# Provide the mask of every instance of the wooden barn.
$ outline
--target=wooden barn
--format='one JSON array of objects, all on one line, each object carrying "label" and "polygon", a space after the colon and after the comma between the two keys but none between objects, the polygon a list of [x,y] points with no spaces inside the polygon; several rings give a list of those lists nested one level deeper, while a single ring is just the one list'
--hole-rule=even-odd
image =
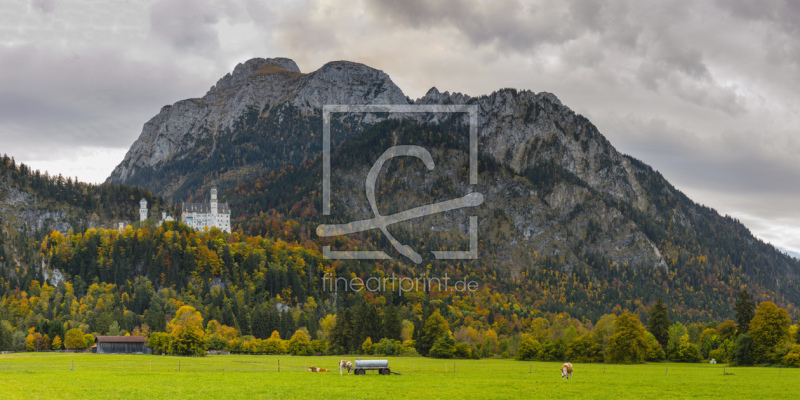
[{"label": "wooden barn", "polygon": [[96,352],[99,354],[126,354],[130,353],[151,354],[151,349],[146,346],[146,339],[141,336],[97,336],[97,348]]}]

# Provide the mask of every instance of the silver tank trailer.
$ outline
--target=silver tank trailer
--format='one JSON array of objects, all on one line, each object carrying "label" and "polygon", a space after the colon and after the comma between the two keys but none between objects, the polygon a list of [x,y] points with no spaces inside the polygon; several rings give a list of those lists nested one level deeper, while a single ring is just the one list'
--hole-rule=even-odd
[{"label": "silver tank trailer", "polygon": [[357,359],[354,366],[356,375],[364,375],[366,372],[366,370],[377,370],[380,374],[384,375],[388,375],[391,373],[388,367],[388,360],[361,360]]}]

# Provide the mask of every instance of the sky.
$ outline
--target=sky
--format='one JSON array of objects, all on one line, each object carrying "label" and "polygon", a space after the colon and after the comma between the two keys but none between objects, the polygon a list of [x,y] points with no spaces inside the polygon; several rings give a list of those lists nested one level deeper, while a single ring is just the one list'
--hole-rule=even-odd
[{"label": "sky", "polygon": [[90,182],[103,182],[141,132],[142,126],[164,106],[186,98],[202,96],[217,80],[239,63],[254,57],[289,57],[306,73],[330,61],[349,59],[385,71],[410,98],[418,98],[431,88],[477,96],[506,87],[551,92],[574,111],[588,117],[618,150],[647,162],[693,200],[741,220],[755,235],[784,249],[800,252],[800,87],[800,2],[773,0],[646,1],[388,0],[323,1],[132,0],[128,1],[0,0],[0,151],[36,168]]}]

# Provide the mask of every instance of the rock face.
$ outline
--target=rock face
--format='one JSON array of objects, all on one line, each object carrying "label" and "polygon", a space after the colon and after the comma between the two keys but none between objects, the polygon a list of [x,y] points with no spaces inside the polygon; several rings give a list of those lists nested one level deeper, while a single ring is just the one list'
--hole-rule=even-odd
[{"label": "rock face", "polygon": [[108,228],[114,224],[110,221],[101,221],[97,216],[87,215],[78,209],[63,205],[55,205],[50,202],[45,202],[28,193],[8,184],[4,179],[0,178],[0,220],[7,224],[7,228],[17,231],[26,231],[30,233],[39,232],[45,233],[51,230],[55,230],[65,234],[71,230],[76,230],[84,228],[94,228],[102,226]]},{"label": "rock face", "polygon": [[[140,136],[107,181],[121,183],[130,182],[140,169],[148,167],[156,169],[173,159],[184,157],[195,149],[198,143],[204,139],[225,140],[235,129],[235,123],[252,110],[262,111],[272,109],[279,105],[291,105],[302,114],[318,113],[323,104],[396,104],[407,103],[406,97],[384,72],[360,64],[342,61],[328,63],[313,73],[303,74],[292,60],[281,58],[262,59],[257,57],[235,67],[233,73],[223,76],[202,98],[184,100],[162,108],[159,114],[146,123]],[[207,152],[209,157],[213,156],[214,145]],[[160,193],[167,195],[172,194],[167,190]]]},{"label": "rock face", "polygon": [[[145,124],[141,135],[108,180],[142,186],[178,201],[203,191],[213,182],[229,188],[242,181],[286,168],[303,166],[321,156],[322,105],[330,104],[472,104],[478,107],[481,172],[480,191],[486,196],[486,207],[479,211],[482,233],[492,244],[486,244],[485,262],[514,272],[538,257],[554,257],[567,269],[587,262],[587,257],[602,257],[612,264],[669,270],[668,257],[681,259],[689,246],[712,246],[732,231],[743,231],[723,250],[736,259],[739,243],[753,251],[750,263],[768,263],[772,275],[798,276],[798,264],[759,243],[735,221],[723,219],[712,210],[697,206],[644,163],[619,153],[590,121],[566,107],[554,94],[508,89],[477,97],[431,89],[421,98],[412,101],[382,72],[361,64],[342,61],[328,63],[315,72],[303,74],[291,59],[257,59],[246,61],[216,83],[203,98],[184,100],[163,108],[159,114]],[[389,208],[408,209],[410,198],[437,201],[437,180],[448,176],[423,177],[422,173],[409,173],[400,187],[415,188],[415,194],[387,204]],[[333,146],[344,145],[384,120],[399,116],[374,114],[349,117],[339,126]],[[444,173],[455,177],[465,161],[438,148]],[[369,211],[349,196],[333,192],[334,200],[353,207],[353,217]],[[435,232],[455,228],[454,222],[437,216],[424,229]],[[439,116],[407,115],[411,119],[436,124],[447,122]],[[353,167],[345,173],[345,178],[362,183],[363,168]],[[464,193],[472,189],[453,183],[452,193]],[[372,132],[376,141],[387,132]],[[482,169],[489,164],[500,166],[490,171]],[[415,230],[413,222],[406,229]],[[689,257],[706,255],[690,253]]]}]

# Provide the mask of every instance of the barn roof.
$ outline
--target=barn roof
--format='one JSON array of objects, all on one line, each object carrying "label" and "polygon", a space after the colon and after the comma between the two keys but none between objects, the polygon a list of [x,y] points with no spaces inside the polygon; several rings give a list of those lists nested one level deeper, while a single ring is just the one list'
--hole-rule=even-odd
[{"label": "barn roof", "polygon": [[146,339],[142,336],[97,336],[97,343],[145,343]]}]

